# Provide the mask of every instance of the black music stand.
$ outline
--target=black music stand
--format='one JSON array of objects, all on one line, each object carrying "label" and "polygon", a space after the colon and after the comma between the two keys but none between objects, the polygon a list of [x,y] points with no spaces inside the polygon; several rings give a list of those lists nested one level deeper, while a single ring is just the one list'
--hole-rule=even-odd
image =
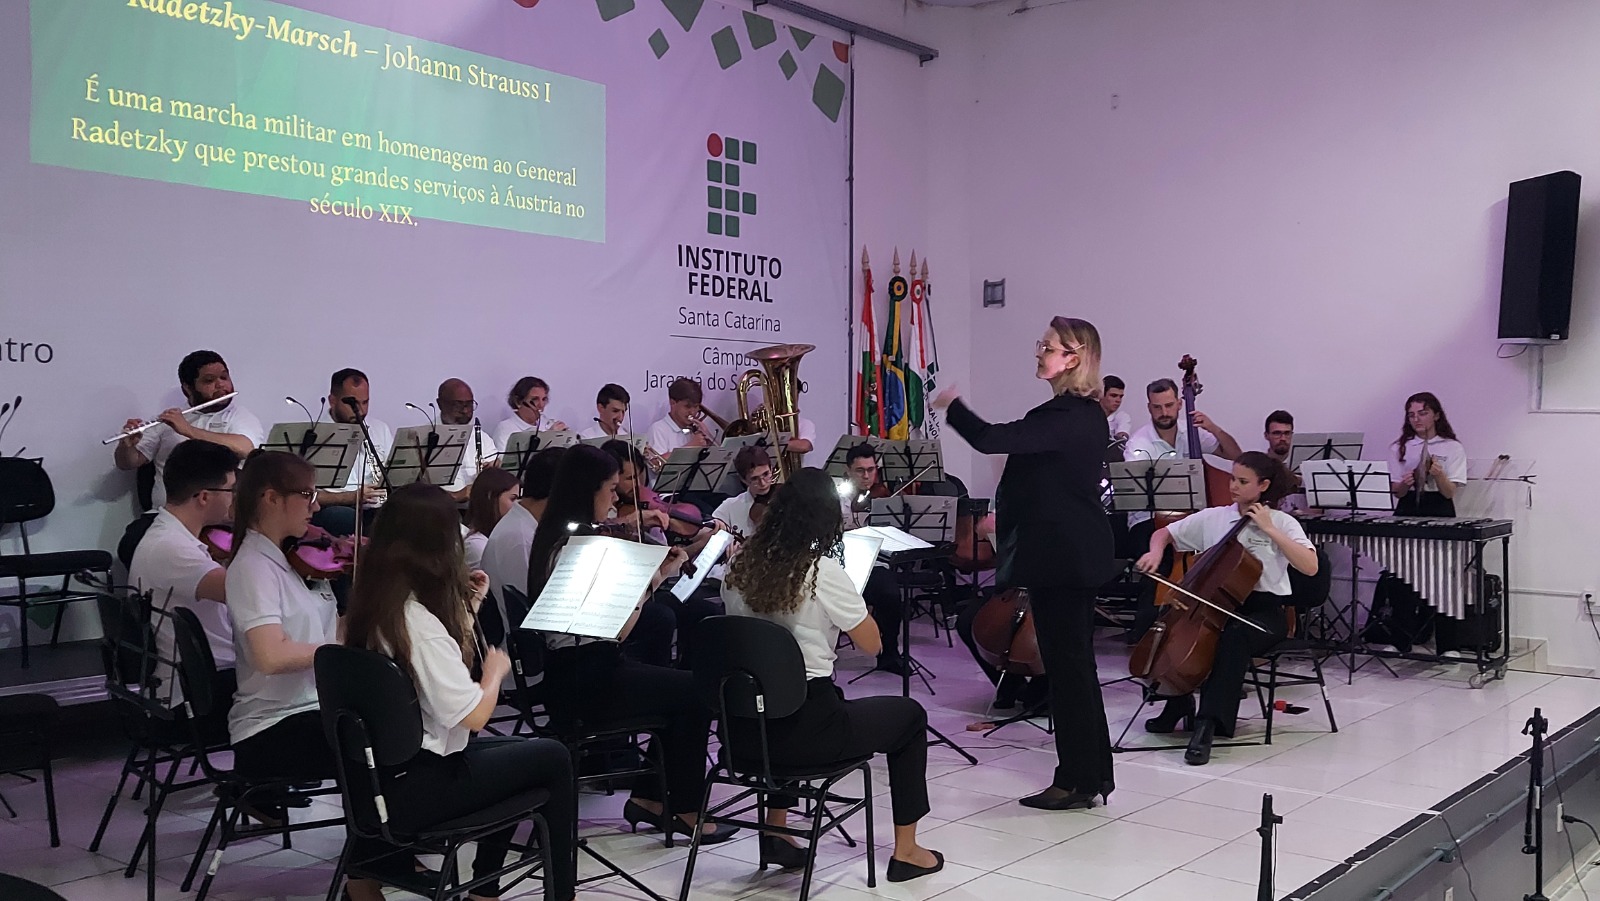
[{"label": "black music stand", "polygon": [[928,439],[885,440],[878,449],[883,468],[882,479],[888,483],[899,483],[916,480],[943,481],[944,475],[939,441]]},{"label": "black music stand", "polygon": [[291,453],[311,463],[316,471],[314,487],[326,490],[342,490],[362,451],[363,437],[358,425],[351,423],[335,423],[286,422],[273,425],[266,442],[262,446],[263,450]]},{"label": "black music stand", "polygon": [[[1356,460],[1308,460],[1300,467],[1310,506],[1327,510],[1346,510],[1351,519],[1359,519],[1362,513],[1392,514],[1395,502],[1388,463]],[[1371,607],[1360,601],[1360,556],[1352,551],[1349,604],[1342,608],[1336,607],[1331,625],[1322,615],[1323,641],[1340,657],[1340,649],[1348,654],[1347,684],[1353,683],[1353,673],[1358,670],[1355,659],[1363,612],[1370,617]],[[1338,631],[1347,630],[1342,649],[1337,647]],[[1393,675],[1398,676],[1383,658],[1374,657]],[[1331,628],[1335,642],[1329,642],[1327,632]]]},{"label": "black music stand", "polygon": [[872,446],[876,455],[882,457],[884,445],[890,444],[889,439],[872,436],[845,434],[839,438],[829,455],[823,467],[826,474],[835,479],[849,478],[846,460],[850,450],[859,445],[866,444]]},{"label": "black music stand", "polygon": [[1288,466],[1292,470],[1298,470],[1302,463],[1313,460],[1359,460],[1364,447],[1364,433],[1358,432],[1307,433],[1295,433],[1292,441]]},{"label": "black music stand", "polygon": [[441,425],[424,427],[406,427],[397,431],[386,470],[389,488],[396,488],[416,482],[422,482],[442,486],[451,484],[464,457],[472,429],[472,425]]},{"label": "black music stand", "polygon": [[630,444],[642,453],[647,445],[647,436],[620,433],[615,436],[603,435],[580,439],[576,442],[592,446],[599,447],[612,440],[620,440]]},{"label": "black music stand", "polygon": [[663,464],[656,478],[655,490],[664,495],[691,492],[711,493],[715,491],[722,482],[732,465],[734,450],[722,447],[685,447],[674,450]]},{"label": "black music stand", "polygon": [[1165,458],[1156,460],[1140,460],[1107,464],[1113,492],[1113,508],[1118,512],[1144,512],[1153,515],[1159,512],[1193,512],[1205,508],[1204,461],[1184,458]]},{"label": "black music stand", "polygon": [[515,472],[520,478],[528,462],[535,453],[550,448],[568,447],[578,442],[576,433],[570,430],[539,430],[529,429],[514,433],[508,438],[506,447],[501,452],[502,465],[510,471]]}]

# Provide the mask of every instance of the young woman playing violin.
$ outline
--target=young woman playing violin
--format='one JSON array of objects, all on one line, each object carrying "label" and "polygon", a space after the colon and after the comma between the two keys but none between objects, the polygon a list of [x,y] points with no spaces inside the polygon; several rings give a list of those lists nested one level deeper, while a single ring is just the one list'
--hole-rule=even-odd
[{"label": "young woman playing violin", "polygon": [[[560,633],[544,633],[547,650],[544,684],[547,708],[557,729],[602,728],[646,716],[663,718],[669,725],[661,735],[668,796],[661,799],[655,779],[641,778],[622,814],[635,827],[642,823],[691,835],[703,796],[710,712],[699,700],[691,672],[638,662],[623,655],[618,641],[588,639]],[[614,458],[595,447],[577,445],[565,450],[558,465],[551,494],[535,534],[528,565],[528,597],[536,603],[570,536],[596,533],[593,524],[607,515],[617,501],[618,466]],[[661,581],[678,572],[688,555],[674,547],[652,581],[652,590],[640,599],[634,615],[624,627],[619,641],[626,641]],[[702,844],[726,841],[739,830],[721,824],[701,834]]]},{"label": "young woman playing violin", "polygon": [[1135,562],[1137,569],[1148,574],[1158,571],[1169,543],[1179,551],[1203,552],[1224,539],[1242,517],[1250,521],[1236,539],[1260,562],[1263,569],[1252,593],[1234,613],[1266,630],[1264,632],[1230,618],[1218,637],[1212,670],[1200,691],[1198,712],[1191,694],[1168,698],[1162,713],[1144,723],[1148,733],[1172,733],[1182,721],[1193,724],[1185,761],[1194,766],[1209,762],[1214,735],[1233,737],[1244,679],[1251,659],[1284,638],[1288,627],[1283,608],[1291,592],[1288,567],[1310,576],[1318,571],[1317,551],[1295,518],[1272,506],[1291,489],[1292,480],[1283,465],[1262,451],[1243,452],[1234,462],[1230,487],[1233,504],[1205,509],[1154,532],[1147,552]]},{"label": "young woman playing violin", "polygon": [[996,518],[996,587],[1028,589],[1040,653],[1048,676],[1058,762],[1051,787],[1019,802],[1028,807],[1056,810],[1093,807],[1095,795],[1105,799],[1114,788],[1111,747],[1093,645],[1095,591],[1115,574],[1113,536],[1101,502],[1101,483],[1109,429],[1099,402],[1101,343],[1095,326],[1077,318],[1055,317],[1035,347],[1036,377],[1049,383],[1054,396],[1013,423],[991,424],[982,419],[947,389],[934,398],[934,408],[949,407],[948,424],[979,453],[1009,455],[995,494]]}]

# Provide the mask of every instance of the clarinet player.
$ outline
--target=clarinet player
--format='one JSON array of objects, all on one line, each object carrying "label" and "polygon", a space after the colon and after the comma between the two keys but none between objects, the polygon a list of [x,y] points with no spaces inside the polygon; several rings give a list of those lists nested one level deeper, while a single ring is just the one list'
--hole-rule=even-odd
[{"label": "clarinet player", "polygon": [[1098,681],[1092,638],[1095,591],[1115,574],[1113,535],[1100,500],[1102,466],[1109,435],[1106,416],[1099,403],[1101,343],[1095,326],[1079,318],[1055,317],[1035,346],[1036,378],[1048,382],[1054,396],[1015,422],[989,424],[966,406],[950,388],[933,400],[934,408],[948,408],[947,423],[979,453],[1009,455],[996,490],[996,587],[1028,589],[1041,653],[1048,675],[1058,761],[1051,786],[1019,801],[1025,807],[1054,810],[1094,807],[1096,795],[1105,801],[1114,787],[1109,731]]}]

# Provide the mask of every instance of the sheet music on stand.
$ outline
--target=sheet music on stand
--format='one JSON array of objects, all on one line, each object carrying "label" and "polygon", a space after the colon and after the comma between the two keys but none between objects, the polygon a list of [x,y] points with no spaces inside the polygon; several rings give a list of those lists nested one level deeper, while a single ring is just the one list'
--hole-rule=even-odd
[{"label": "sheet music on stand", "polygon": [[868,519],[869,526],[892,526],[933,545],[948,543],[953,540],[953,530],[958,498],[949,496],[902,496],[873,499]]},{"label": "sheet music on stand", "polygon": [[825,472],[831,477],[836,479],[849,478],[846,459],[850,450],[859,445],[864,443],[873,447],[875,453],[881,458],[883,454],[883,447],[890,443],[889,439],[872,436],[845,434],[839,438],[823,466]]},{"label": "sheet music on stand", "polygon": [[1316,508],[1364,511],[1393,512],[1395,503],[1387,462],[1351,460],[1308,460],[1301,465],[1300,471],[1310,506]]},{"label": "sheet music on stand", "polygon": [[933,439],[886,440],[879,450],[884,482],[897,483],[913,480],[941,481],[945,478],[942,463],[942,452],[938,441]]},{"label": "sheet music on stand", "polygon": [[650,580],[670,552],[666,546],[643,544],[608,536],[577,536],[570,539],[559,555],[556,566],[521,625],[523,629],[615,640],[650,587]]},{"label": "sheet music on stand", "polygon": [[843,532],[843,565],[858,593],[863,591],[876,563],[884,540],[876,534],[869,534],[859,529]]},{"label": "sheet music on stand", "polygon": [[467,449],[472,426],[442,424],[437,426],[406,427],[398,430],[386,469],[391,489],[420,481],[441,486],[451,484]]},{"label": "sheet music on stand", "polygon": [[655,490],[662,494],[676,494],[684,492],[715,492],[722,483],[732,465],[734,450],[722,447],[683,447],[673,451],[663,464],[655,480]]},{"label": "sheet music on stand", "polygon": [[911,550],[924,550],[934,548],[934,544],[891,525],[869,525],[846,531],[846,535],[875,538],[880,542],[878,553],[891,554]]},{"label": "sheet music on stand", "polygon": [[335,423],[286,422],[273,425],[262,450],[285,452],[298,456],[312,464],[316,471],[314,487],[321,489],[341,489],[346,485],[351,471],[356,464],[362,451],[363,439],[359,426],[349,423]]},{"label": "sheet music on stand", "polygon": [[694,559],[694,575],[680,578],[671,589],[671,594],[680,601],[687,601],[694,591],[704,582],[711,570],[723,556],[733,539],[731,533],[719,529],[709,538],[699,554]]},{"label": "sheet music on stand", "polygon": [[541,431],[529,429],[514,433],[508,438],[506,448],[501,452],[502,466],[520,475],[533,455],[544,449],[551,448],[568,447],[578,442],[576,432],[569,430],[549,430]]},{"label": "sheet music on stand", "polygon": [[1364,447],[1364,432],[1350,432],[1313,433],[1295,433],[1292,441],[1289,464],[1290,471],[1297,470],[1306,460],[1359,460]]},{"label": "sheet music on stand", "polygon": [[1158,459],[1107,464],[1112,486],[1114,511],[1122,512],[1192,512],[1205,508],[1204,461],[1170,457]]}]

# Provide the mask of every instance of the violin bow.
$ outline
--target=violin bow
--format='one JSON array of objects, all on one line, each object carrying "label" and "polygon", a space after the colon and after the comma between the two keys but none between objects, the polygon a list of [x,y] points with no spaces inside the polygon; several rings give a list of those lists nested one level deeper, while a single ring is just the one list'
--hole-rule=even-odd
[{"label": "violin bow", "polygon": [[1269,630],[1254,622],[1238,615],[1186,589],[1179,585],[1153,573],[1146,573],[1145,576],[1188,597],[1264,634],[1270,634]]}]

